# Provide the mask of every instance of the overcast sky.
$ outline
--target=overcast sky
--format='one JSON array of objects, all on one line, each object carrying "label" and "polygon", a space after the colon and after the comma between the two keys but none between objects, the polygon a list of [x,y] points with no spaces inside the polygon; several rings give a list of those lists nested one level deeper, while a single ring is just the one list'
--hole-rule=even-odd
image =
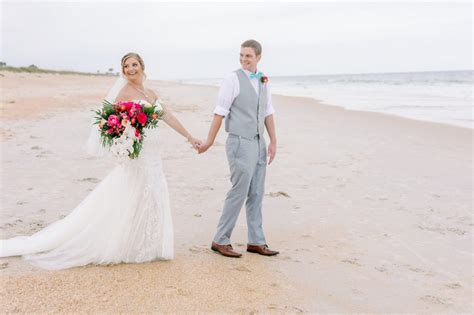
[{"label": "overcast sky", "polygon": [[256,3],[189,3],[139,2],[51,2],[1,1],[1,60],[15,66],[26,66],[33,64],[45,68],[88,71],[118,69],[121,56],[130,51],[139,52],[145,60],[148,77],[152,79],[219,78],[238,67],[239,44],[250,37],[259,40],[264,47],[260,68],[270,75],[332,74],[472,69],[472,4],[468,1],[407,2],[323,1],[312,3],[270,2]]}]

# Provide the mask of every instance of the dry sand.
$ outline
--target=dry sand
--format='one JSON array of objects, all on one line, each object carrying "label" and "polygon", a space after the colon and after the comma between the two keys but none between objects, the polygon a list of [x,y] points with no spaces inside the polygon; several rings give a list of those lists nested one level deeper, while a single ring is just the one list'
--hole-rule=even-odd
[{"label": "dry sand", "polygon": [[[245,252],[246,235],[245,210],[241,214],[233,235],[234,247],[245,254],[241,259],[224,258],[212,252],[209,247],[229,184],[229,173],[224,151],[225,132],[221,130],[215,146],[203,155],[197,155],[182,138],[167,126],[163,126],[164,142],[162,156],[169,186],[175,230],[176,259],[171,261],[109,266],[89,266],[54,272],[36,269],[17,257],[0,259],[0,307],[5,312],[209,312],[348,313],[353,312],[472,313],[473,250],[472,237],[472,130],[433,123],[422,122],[375,113],[348,111],[336,106],[327,106],[308,98],[274,96],[279,149],[275,161],[267,170],[266,196],[264,200],[264,226],[270,246],[282,252],[278,257],[264,257]],[[91,109],[97,106],[115,79],[105,77],[11,73],[1,71],[1,189],[0,238],[31,234],[71,211],[111,169],[110,161],[87,156],[82,147],[89,131]],[[187,128],[198,137],[206,137],[218,88],[155,81],[150,82]]]}]

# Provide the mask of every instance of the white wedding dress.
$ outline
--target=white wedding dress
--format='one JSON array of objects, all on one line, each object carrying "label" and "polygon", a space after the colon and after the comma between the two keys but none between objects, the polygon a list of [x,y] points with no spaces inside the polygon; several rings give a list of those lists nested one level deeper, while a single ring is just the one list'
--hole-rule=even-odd
[{"label": "white wedding dress", "polygon": [[[32,264],[45,269],[56,270],[91,264],[139,263],[155,260],[165,260],[172,259],[174,254],[173,229],[167,184],[162,168],[161,159],[159,155],[160,145],[160,127],[153,129],[145,129],[146,136],[143,141],[143,147],[138,158],[133,160],[129,159],[115,167],[79,205],[67,216],[31,236],[22,236],[0,241],[0,257],[21,256]],[[89,139],[97,149],[106,152],[100,147],[98,132],[93,131]]]}]

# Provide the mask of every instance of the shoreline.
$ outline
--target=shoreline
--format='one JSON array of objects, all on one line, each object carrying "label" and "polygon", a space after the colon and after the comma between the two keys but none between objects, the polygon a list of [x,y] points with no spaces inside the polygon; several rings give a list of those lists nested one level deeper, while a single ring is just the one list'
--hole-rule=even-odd
[{"label": "shoreline", "polygon": [[[383,114],[382,115],[394,116],[411,120],[422,122],[434,123],[439,124],[472,130],[474,130],[474,124],[472,127],[464,126],[457,125],[453,123],[444,122],[429,120],[418,118],[413,117],[405,116],[401,114],[393,113],[388,113],[381,111],[373,111],[365,109],[354,109],[346,107],[342,105],[338,105],[329,101],[325,101],[323,98],[319,98],[311,96],[297,95],[282,93],[277,93],[273,92],[273,96],[280,96],[300,98],[309,98],[315,101],[321,105],[329,106],[333,106],[342,108],[348,111],[352,111]],[[192,85],[206,87],[219,87],[219,85],[215,85],[196,83],[184,83],[179,80],[174,81],[170,81],[179,84],[188,85]]]}]

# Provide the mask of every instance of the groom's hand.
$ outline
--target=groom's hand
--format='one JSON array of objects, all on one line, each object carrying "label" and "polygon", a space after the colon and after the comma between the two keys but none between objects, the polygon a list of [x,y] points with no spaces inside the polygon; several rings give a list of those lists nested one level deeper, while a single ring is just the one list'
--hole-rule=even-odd
[{"label": "groom's hand", "polygon": [[192,148],[196,150],[198,153],[198,148],[202,143],[202,141],[191,136],[188,136],[188,141],[192,146]]},{"label": "groom's hand", "polygon": [[276,153],[276,144],[274,143],[270,143],[268,147],[268,155],[269,159],[268,161],[268,165],[270,165],[275,157]]},{"label": "groom's hand", "polygon": [[197,149],[199,153],[200,154],[206,152],[212,144],[213,143],[210,143],[207,139],[205,142],[198,145]]}]

